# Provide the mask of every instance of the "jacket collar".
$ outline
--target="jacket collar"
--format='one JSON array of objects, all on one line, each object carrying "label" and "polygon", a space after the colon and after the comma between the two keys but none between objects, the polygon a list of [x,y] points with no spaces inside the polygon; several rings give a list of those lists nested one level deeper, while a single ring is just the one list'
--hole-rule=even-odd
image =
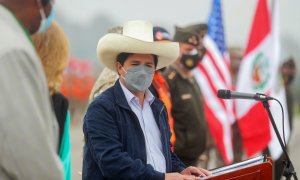
[{"label": "jacket collar", "polygon": [[114,89],[114,94],[116,103],[120,106],[128,110],[131,110],[129,105],[127,101],[124,93],[120,84],[119,79],[115,82]]}]

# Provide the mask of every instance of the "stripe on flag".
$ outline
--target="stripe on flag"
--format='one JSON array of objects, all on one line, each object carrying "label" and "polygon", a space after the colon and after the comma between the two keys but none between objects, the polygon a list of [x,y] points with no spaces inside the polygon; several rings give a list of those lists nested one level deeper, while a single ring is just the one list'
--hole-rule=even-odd
[{"label": "stripe on flag", "polygon": [[208,33],[204,39],[204,44],[207,50],[202,62],[193,71],[195,78],[201,89],[204,99],[205,116],[213,138],[226,164],[233,162],[232,138],[231,133],[231,125],[234,119],[233,116],[233,109],[232,101],[226,101],[217,97],[217,89],[231,89],[231,80],[229,68],[229,60],[224,37],[222,17],[221,4],[221,0],[214,0],[213,3],[211,12],[208,23]]}]

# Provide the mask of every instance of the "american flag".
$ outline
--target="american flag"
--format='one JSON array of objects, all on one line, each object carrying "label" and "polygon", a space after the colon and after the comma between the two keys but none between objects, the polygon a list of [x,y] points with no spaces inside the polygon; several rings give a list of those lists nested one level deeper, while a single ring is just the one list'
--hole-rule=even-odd
[{"label": "american flag", "polygon": [[208,22],[208,32],[204,39],[204,45],[207,50],[203,60],[193,72],[202,92],[204,98],[205,114],[207,122],[214,140],[222,156],[225,163],[228,164],[233,161],[232,139],[231,132],[231,126],[234,120],[233,111],[233,106],[232,101],[225,100],[217,98],[217,89],[232,89],[229,65],[230,64],[227,49],[225,44],[224,31],[222,17],[221,0],[213,0],[212,10]]}]

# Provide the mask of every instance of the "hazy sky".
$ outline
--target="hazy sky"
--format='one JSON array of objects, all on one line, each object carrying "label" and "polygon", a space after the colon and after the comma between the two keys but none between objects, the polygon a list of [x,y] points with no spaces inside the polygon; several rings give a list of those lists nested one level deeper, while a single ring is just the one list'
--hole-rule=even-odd
[{"label": "hazy sky", "polygon": [[[139,19],[151,21],[154,25],[164,25],[172,34],[174,31],[174,25],[186,25],[199,22],[206,22],[211,8],[212,0],[147,0],[90,0],[58,0],[56,10],[70,21],[84,25],[90,22],[95,16],[105,14],[115,21],[119,25],[128,20],[134,20]],[[230,46],[239,46],[244,47],[248,39],[248,35],[257,1],[253,0],[222,0],[223,10],[223,16],[226,42]],[[300,4],[300,0],[280,0],[280,31],[282,38],[291,39],[299,45],[300,43],[300,15],[299,10]],[[102,27],[106,29],[110,27]]]}]

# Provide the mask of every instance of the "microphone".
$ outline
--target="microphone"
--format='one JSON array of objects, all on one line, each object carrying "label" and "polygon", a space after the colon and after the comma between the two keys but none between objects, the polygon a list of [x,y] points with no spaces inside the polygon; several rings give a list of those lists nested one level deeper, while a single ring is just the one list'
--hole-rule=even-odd
[{"label": "microphone", "polygon": [[251,99],[259,101],[272,100],[275,98],[262,94],[258,93],[254,94],[246,93],[236,92],[228,90],[221,89],[219,90],[218,91],[217,96],[222,99]]}]

